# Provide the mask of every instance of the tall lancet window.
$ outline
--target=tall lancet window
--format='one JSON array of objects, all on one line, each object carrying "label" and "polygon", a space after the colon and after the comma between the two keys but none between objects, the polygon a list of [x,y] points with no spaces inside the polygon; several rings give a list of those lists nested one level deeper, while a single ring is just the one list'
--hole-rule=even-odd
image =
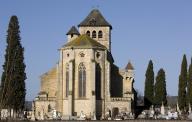
[{"label": "tall lancet window", "polygon": [[85,98],[86,96],[86,68],[84,64],[82,63],[79,64],[79,70],[78,68],[79,74],[79,97],[81,98]]},{"label": "tall lancet window", "polygon": [[69,93],[69,64],[66,64],[66,97],[68,97]]}]

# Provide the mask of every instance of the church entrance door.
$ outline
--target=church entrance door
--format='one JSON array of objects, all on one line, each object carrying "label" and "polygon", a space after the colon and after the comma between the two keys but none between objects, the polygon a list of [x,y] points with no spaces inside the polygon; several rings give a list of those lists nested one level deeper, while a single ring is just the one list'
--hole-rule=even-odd
[{"label": "church entrance door", "polygon": [[116,118],[116,117],[119,113],[119,108],[115,107],[112,109],[112,118]]}]

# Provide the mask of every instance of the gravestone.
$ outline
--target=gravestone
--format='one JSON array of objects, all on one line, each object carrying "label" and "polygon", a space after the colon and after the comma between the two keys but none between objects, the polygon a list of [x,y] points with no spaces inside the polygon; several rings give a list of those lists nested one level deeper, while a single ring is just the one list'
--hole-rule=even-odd
[{"label": "gravestone", "polygon": [[1,112],[1,119],[6,119],[8,116],[8,109],[2,109]]},{"label": "gravestone", "polygon": [[191,120],[192,120],[192,114],[191,112],[188,116],[188,119]]},{"label": "gravestone", "polygon": [[165,115],[165,110],[163,102],[162,101],[161,110],[161,115]]},{"label": "gravestone", "polygon": [[191,104],[189,102],[189,108],[188,113],[190,114],[192,112],[191,108]]}]

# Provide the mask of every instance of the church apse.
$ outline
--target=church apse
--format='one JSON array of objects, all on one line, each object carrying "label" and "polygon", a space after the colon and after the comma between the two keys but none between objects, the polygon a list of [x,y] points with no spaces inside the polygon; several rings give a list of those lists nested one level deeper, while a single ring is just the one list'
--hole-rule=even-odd
[{"label": "church apse", "polygon": [[[78,117],[82,115],[82,113],[89,117],[93,118],[95,115],[97,119],[99,119],[106,114],[107,110],[111,110],[112,114],[115,115],[121,112],[132,112],[133,108],[134,94],[133,84],[134,80],[134,76],[133,74],[134,70],[130,62],[125,69],[120,70],[119,67],[114,64],[114,60],[111,51],[111,33],[112,27],[105,19],[102,15],[99,10],[95,9],[90,12],[90,14],[78,25],[78,29],[73,25],[69,31],[68,30],[66,43],[59,49],[60,53],[60,58],[56,68],[42,76],[42,80],[41,89],[43,96],[38,94],[38,98],[43,97],[46,95],[47,99],[42,101],[40,99],[36,99],[35,102],[36,107],[34,109],[44,114],[48,113],[47,109],[49,104],[58,112],[60,113],[63,118],[68,119],[72,116],[76,116]],[[46,113],[43,110],[41,106],[46,107]],[[49,97],[55,98],[50,102]],[[92,24],[92,19],[94,21]]]}]

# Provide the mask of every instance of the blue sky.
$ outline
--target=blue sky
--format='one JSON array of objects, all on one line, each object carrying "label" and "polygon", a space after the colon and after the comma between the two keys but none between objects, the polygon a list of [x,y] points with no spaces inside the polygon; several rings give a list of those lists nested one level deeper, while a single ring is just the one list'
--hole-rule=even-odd
[{"label": "blue sky", "polygon": [[[32,100],[38,92],[40,88],[40,80],[39,76],[53,67],[54,67],[59,58],[59,54],[58,50],[62,45],[66,43],[66,33],[72,25],[78,25],[88,14],[93,8],[98,8],[107,20],[113,27],[112,34],[112,53],[116,63],[120,68],[124,68],[128,61],[131,61],[135,68],[135,88],[139,90],[139,92],[143,93],[144,87],[145,73],[149,60],[153,59],[155,75],[160,68],[164,68],[166,72],[167,84],[167,90],[169,95],[177,95],[178,79],[182,57],[184,53],[187,54],[188,64],[192,55],[192,0],[120,0],[59,0],[55,1],[47,0],[37,0],[29,1],[23,0],[15,1],[7,0],[0,2],[0,65],[3,65],[5,52],[7,31],[9,20],[12,15],[17,15],[19,19],[22,42],[25,49],[25,58],[27,77],[26,83],[27,89],[27,100]],[[2,74],[2,67],[0,67],[0,74]]]}]

